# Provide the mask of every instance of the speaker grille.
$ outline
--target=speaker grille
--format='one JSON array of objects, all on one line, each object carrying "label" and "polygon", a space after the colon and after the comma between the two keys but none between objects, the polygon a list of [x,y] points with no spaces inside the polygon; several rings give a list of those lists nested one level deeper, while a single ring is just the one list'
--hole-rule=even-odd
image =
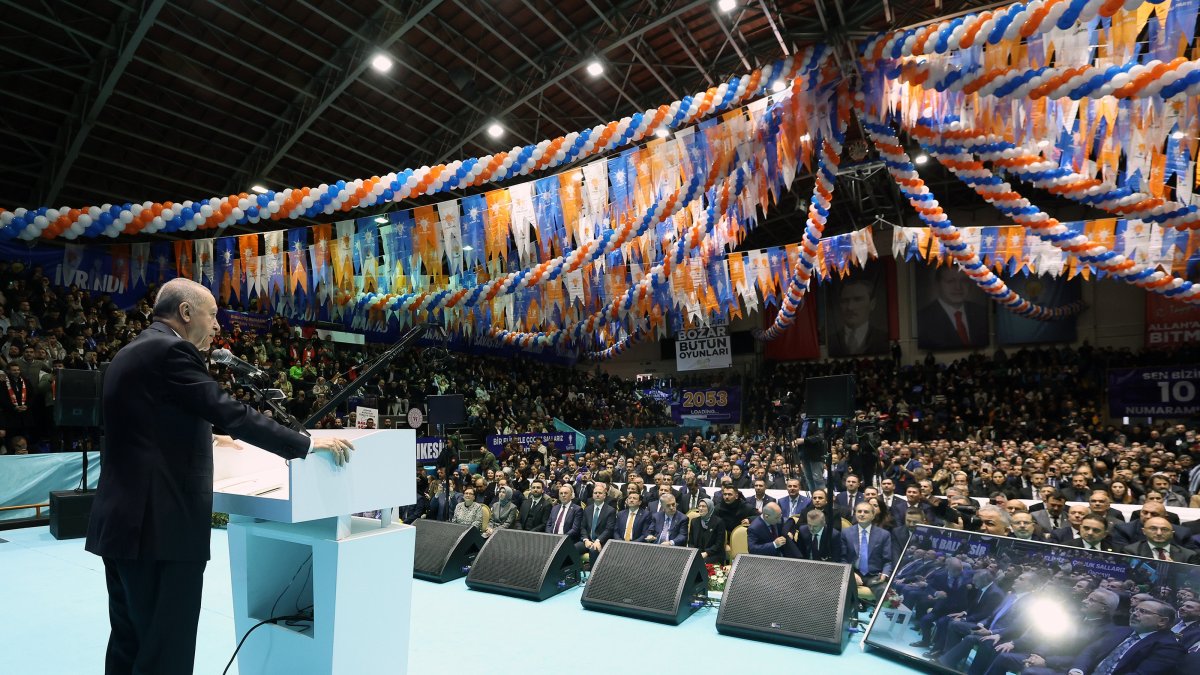
[{"label": "speaker grille", "polygon": [[414,572],[430,575],[441,575],[452,554],[464,536],[468,536],[473,526],[418,518],[415,522],[416,538],[414,560]]},{"label": "speaker grille", "polygon": [[[690,562],[696,553],[696,549],[671,547],[616,541],[611,541],[604,547],[585,588],[585,599],[623,605],[672,616],[676,614],[688,575],[680,571],[689,572]],[[692,598],[688,597],[683,601],[690,602]]]},{"label": "speaker grille", "polygon": [[849,567],[843,564],[796,560],[742,554],[735,561],[723,596],[717,624],[796,636],[803,640],[821,642],[836,645],[841,643],[849,583]]},{"label": "speaker grille", "polygon": [[561,535],[507,530],[498,530],[492,536],[481,551],[468,575],[468,581],[534,591],[540,587],[557,550],[562,543],[571,544]]}]

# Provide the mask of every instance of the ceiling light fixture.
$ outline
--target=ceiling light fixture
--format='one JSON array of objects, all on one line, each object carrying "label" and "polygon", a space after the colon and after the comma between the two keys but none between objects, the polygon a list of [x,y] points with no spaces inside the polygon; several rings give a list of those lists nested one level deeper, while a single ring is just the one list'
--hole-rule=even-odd
[{"label": "ceiling light fixture", "polygon": [[1177,130],[1171,134],[1171,138],[1177,140],[1182,140],[1185,136],[1184,132]]},{"label": "ceiling light fixture", "polygon": [[787,85],[783,80],[776,80],[772,85],[772,92],[779,93],[785,90]]},{"label": "ceiling light fixture", "polygon": [[919,165],[923,165],[928,162],[929,157],[923,153],[916,156],[915,160],[915,164]]},{"label": "ceiling light fixture", "polygon": [[387,217],[382,215],[375,217],[375,222],[381,224],[387,224],[389,221]]},{"label": "ceiling light fixture", "polygon": [[391,57],[384,53],[379,53],[372,58],[371,63],[372,68],[381,73],[388,73],[392,68],[394,63]]},{"label": "ceiling light fixture", "polygon": [[488,126],[487,131],[488,135],[494,138],[500,138],[504,133],[504,129],[499,123],[493,122]]},{"label": "ceiling light fixture", "polygon": [[261,184],[254,184],[250,189],[254,192],[260,194],[266,194],[269,190]]},{"label": "ceiling light fixture", "polygon": [[469,252],[474,250],[473,246],[468,245],[464,245],[461,250],[465,252]]},{"label": "ceiling light fixture", "polygon": [[721,12],[728,13],[734,10],[737,4],[736,0],[718,0],[717,4],[718,8]]},{"label": "ceiling light fixture", "polygon": [[586,65],[586,70],[589,75],[593,77],[600,77],[605,71],[604,65],[597,59],[593,59]]},{"label": "ceiling light fixture", "polygon": [[665,127],[659,127],[654,131],[655,136],[659,138],[667,138],[670,133]]}]

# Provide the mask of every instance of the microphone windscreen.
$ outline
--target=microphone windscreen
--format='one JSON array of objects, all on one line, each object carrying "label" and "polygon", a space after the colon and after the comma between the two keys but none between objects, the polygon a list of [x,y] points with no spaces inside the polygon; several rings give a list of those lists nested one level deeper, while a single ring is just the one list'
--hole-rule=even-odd
[{"label": "microphone windscreen", "polygon": [[211,355],[211,360],[219,364],[227,364],[231,362],[233,358],[233,354],[230,350],[221,348],[213,351]]}]

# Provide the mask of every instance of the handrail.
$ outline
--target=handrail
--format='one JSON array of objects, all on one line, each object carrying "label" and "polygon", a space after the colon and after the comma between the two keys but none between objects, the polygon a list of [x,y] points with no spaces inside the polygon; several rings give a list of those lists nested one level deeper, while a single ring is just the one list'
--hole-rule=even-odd
[{"label": "handrail", "polygon": [[41,518],[41,509],[49,507],[49,502],[44,503],[23,505],[0,506],[0,511],[20,510],[27,509],[35,509],[35,518]]}]

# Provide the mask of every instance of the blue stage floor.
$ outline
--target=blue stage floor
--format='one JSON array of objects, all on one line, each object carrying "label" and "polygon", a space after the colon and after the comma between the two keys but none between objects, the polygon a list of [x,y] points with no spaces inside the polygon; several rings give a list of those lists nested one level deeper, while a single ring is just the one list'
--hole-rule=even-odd
[{"label": "blue stage floor", "polygon": [[[719,635],[715,628],[716,609],[703,608],[678,627],[585,610],[580,605],[581,588],[573,589],[541,603],[468,590],[462,580],[441,585],[415,580],[409,674],[420,675],[463,669],[472,657],[481,668],[503,664],[501,671],[517,670],[531,656],[544,663],[559,661],[575,664],[583,652],[615,666],[629,657],[646,666],[645,658],[657,659],[663,645],[671,644],[669,667],[700,668],[707,672],[735,672],[801,666],[831,672],[869,672],[873,675],[913,672],[906,665],[860,649],[861,634],[856,634],[843,656],[836,656]],[[0,550],[0,673],[7,675],[85,675],[101,672],[108,628],[102,560],[84,551],[82,540],[56,541],[44,527],[5,532]],[[206,675],[220,675],[235,646],[226,533],[216,530],[212,540],[212,559],[206,572],[195,672]],[[382,663],[378,673],[397,673],[394,663]],[[380,640],[387,640],[386,629],[381,629]]]}]

